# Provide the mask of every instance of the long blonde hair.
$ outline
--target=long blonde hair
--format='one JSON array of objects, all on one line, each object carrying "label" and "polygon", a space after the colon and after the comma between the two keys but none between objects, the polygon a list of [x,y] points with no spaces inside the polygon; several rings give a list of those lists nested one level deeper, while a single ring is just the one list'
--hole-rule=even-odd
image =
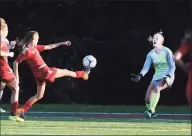
[{"label": "long blonde hair", "polygon": [[4,30],[4,29],[6,25],[6,23],[4,19],[2,18],[0,18],[0,29],[1,31]]}]

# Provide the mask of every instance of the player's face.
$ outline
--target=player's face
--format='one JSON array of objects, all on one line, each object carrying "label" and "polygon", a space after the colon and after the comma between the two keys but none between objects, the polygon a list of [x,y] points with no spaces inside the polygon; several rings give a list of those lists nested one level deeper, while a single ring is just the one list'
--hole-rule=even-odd
[{"label": "player's face", "polygon": [[157,47],[162,44],[163,38],[161,34],[155,34],[153,37],[153,46],[156,47]]},{"label": "player's face", "polygon": [[5,27],[3,31],[4,38],[5,37],[7,37],[8,33],[8,26],[6,24]]},{"label": "player's face", "polygon": [[1,32],[1,33],[3,37],[7,37],[8,33],[8,28],[6,24],[5,26]]},{"label": "player's face", "polygon": [[35,45],[37,45],[39,38],[38,34],[37,32],[34,36],[34,40],[33,41]]}]

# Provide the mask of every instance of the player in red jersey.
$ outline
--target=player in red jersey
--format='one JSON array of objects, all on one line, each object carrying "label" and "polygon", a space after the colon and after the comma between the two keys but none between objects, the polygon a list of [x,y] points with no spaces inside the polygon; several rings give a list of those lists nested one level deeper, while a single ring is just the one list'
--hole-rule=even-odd
[{"label": "player in red jersey", "polygon": [[28,32],[22,41],[23,48],[21,53],[14,62],[14,71],[18,81],[19,79],[18,68],[18,64],[23,61],[26,60],[27,63],[30,67],[34,75],[37,85],[37,93],[33,96],[24,104],[22,108],[18,109],[18,114],[23,115],[23,113],[27,112],[32,105],[43,97],[45,91],[46,83],[47,82],[54,82],[55,78],[60,78],[65,76],[69,76],[75,78],[81,78],[85,80],[89,79],[88,78],[88,72],[90,71],[84,72],[86,71],[75,71],[77,72],[70,71],[66,69],[52,68],[48,67],[42,58],[39,53],[40,52],[47,50],[50,50],[59,46],[64,45],[70,46],[71,44],[71,42],[70,41],[62,42],[54,44],[46,45],[45,46],[41,45],[37,45],[39,37],[38,32],[34,31],[29,31],[31,32]]},{"label": "player in red jersey", "polygon": [[[16,45],[16,41],[14,41],[8,42],[10,41],[6,38],[4,38],[3,42],[6,43],[8,49],[8,53],[10,49],[14,49],[15,45]],[[2,81],[0,81],[0,103],[2,98],[2,96],[6,85],[7,84]],[[5,113],[6,111],[0,107],[0,113]]]},{"label": "player in red jersey", "polygon": [[[185,32],[185,35],[182,41],[180,49],[176,52],[174,56],[175,56],[176,63],[186,72],[188,73],[188,80],[186,90],[186,96],[188,100],[188,101],[192,108],[192,30],[189,30]],[[191,62],[187,63],[184,63],[181,58],[186,54],[189,53],[190,60],[189,61]]]},{"label": "player in red jersey", "polygon": [[9,66],[7,57],[13,57],[14,55],[14,53],[12,52],[8,52],[8,46],[6,42],[6,38],[8,34],[8,27],[4,19],[0,18],[0,78],[1,82],[7,83],[5,84],[12,90],[11,99],[11,115],[9,117],[10,120],[15,121],[20,121],[18,122],[24,121],[23,119],[18,116],[17,116],[16,112],[18,107],[19,91],[19,88],[18,83],[16,79],[14,74]]}]

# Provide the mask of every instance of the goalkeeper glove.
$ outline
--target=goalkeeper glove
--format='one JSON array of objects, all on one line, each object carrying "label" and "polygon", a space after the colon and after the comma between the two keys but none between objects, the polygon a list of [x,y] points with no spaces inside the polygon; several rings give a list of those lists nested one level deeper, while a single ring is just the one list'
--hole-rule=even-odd
[{"label": "goalkeeper glove", "polygon": [[143,76],[142,74],[133,74],[132,72],[131,76],[132,76],[131,80],[135,82],[139,82]]},{"label": "goalkeeper glove", "polygon": [[169,75],[164,76],[163,78],[166,84],[167,82],[168,86],[170,81],[171,76]]}]

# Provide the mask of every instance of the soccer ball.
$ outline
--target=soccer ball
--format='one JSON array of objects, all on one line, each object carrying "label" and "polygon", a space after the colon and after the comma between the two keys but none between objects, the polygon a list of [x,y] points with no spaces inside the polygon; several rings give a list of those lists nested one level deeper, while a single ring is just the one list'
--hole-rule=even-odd
[{"label": "soccer ball", "polygon": [[96,58],[95,57],[91,55],[88,55],[84,57],[82,63],[85,68],[94,68],[96,66],[97,62]]}]

